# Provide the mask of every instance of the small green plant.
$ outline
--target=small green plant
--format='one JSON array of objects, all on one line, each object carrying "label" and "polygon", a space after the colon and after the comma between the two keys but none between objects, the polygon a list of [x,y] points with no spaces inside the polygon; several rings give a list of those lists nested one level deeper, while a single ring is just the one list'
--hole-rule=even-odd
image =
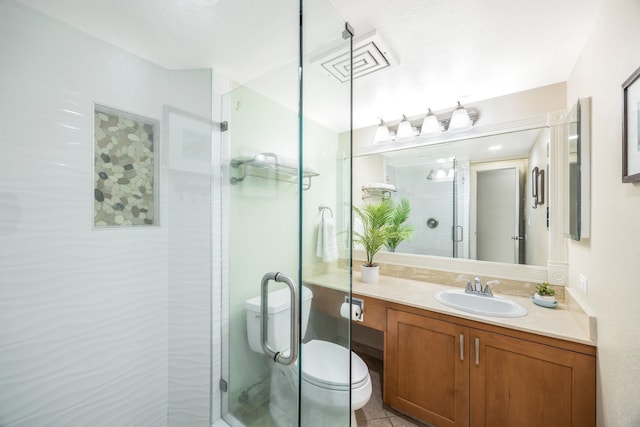
[{"label": "small green plant", "polygon": [[398,204],[391,203],[393,206],[393,212],[389,220],[389,226],[390,234],[386,241],[385,245],[390,252],[394,252],[399,244],[404,240],[410,238],[413,231],[413,226],[404,223],[408,220],[411,210],[410,201],[406,198],[402,198]]},{"label": "small green plant", "polygon": [[536,286],[536,292],[541,296],[554,296],[555,294],[555,290],[549,287],[550,285],[548,282],[544,282]]}]

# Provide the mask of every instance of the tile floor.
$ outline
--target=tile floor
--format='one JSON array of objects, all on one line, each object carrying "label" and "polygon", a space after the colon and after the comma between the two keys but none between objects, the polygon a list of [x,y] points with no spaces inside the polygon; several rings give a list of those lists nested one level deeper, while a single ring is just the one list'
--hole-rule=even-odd
[{"label": "tile floor", "polygon": [[373,389],[372,395],[369,402],[361,409],[356,411],[356,419],[359,427],[423,427],[427,426],[389,408],[384,407],[382,401],[382,389],[383,365],[381,361],[365,355],[359,354],[368,366],[372,381]]}]

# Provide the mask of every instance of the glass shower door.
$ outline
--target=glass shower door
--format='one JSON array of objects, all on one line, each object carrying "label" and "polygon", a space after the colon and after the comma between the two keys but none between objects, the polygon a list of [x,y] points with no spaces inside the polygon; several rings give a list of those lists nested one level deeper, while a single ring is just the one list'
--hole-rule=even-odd
[{"label": "glass shower door", "polygon": [[[305,1],[300,23],[299,2],[291,1],[285,16],[278,19],[287,24],[279,30],[287,37],[279,37],[278,56],[269,72],[237,87],[222,96],[223,125],[223,228],[228,238],[223,239],[223,263],[229,267],[223,273],[223,317],[229,321],[223,329],[223,377],[221,382],[223,419],[233,426],[347,426],[350,422],[350,320],[339,317],[341,302],[350,295],[350,217],[343,212],[345,206],[350,206],[350,170],[342,160],[350,155],[350,64],[346,62],[348,82],[334,81],[315,60],[320,54],[342,48],[350,59],[350,34],[343,35],[345,24],[326,1]],[[320,347],[328,351],[329,358],[313,360]],[[336,375],[328,379],[321,376],[330,371]]]}]

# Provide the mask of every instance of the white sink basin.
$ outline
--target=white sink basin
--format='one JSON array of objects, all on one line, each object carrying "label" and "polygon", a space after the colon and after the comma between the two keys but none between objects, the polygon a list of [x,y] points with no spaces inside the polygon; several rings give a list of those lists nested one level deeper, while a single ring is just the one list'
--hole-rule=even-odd
[{"label": "white sink basin", "polygon": [[476,314],[494,317],[520,317],[527,314],[527,309],[511,300],[500,296],[487,296],[468,293],[461,289],[449,290],[439,292],[433,297],[439,302],[449,307],[460,310]]}]

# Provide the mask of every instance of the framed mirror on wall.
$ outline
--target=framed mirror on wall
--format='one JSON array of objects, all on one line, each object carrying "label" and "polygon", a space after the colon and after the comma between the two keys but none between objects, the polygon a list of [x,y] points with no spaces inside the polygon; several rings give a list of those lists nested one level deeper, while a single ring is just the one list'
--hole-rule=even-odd
[{"label": "framed mirror on wall", "polygon": [[[390,197],[397,199],[408,197],[411,201],[411,216],[414,232],[412,238],[398,246],[395,252],[383,251],[378,257],[380,261],[433,269],[480,274],[534,282],[549,281],[555,284],[563,284],[566,280],[566,241],[562,233],[562,180],[565,174],[565,164],[562,153],[566,138],[567,110],[559,110],[543,115],[473,130],[450,140],[416,139],[412,144],[404,143],[364,146],[354,151],[354,204],[359,205],[376,201],[368,197],[360,199],[361,187],[378,182],[395,187]],[[515,221],[506,238],[509,248],[508,258],[495,258],[485,255],[480,231],[483,206],[478,205],[478,191],[484,191],[477,182],[510,171],[513,192],[515,196],[513,207]],[[528,141],[520,146],[516,140]],[[488,187],[490,192],[495,192],[494,187]]]},{"label": "framed mirror on wall", "polygon": [[563,235],[577,241],[589,237],[590,227],[590,121],[591,111],[590,98],[581,98],[573,105],[567,117],[567,137],[564,147],[564,157],[566,161],[566,173],[563,185],[563,198],[566,204],[563,217]]}]

